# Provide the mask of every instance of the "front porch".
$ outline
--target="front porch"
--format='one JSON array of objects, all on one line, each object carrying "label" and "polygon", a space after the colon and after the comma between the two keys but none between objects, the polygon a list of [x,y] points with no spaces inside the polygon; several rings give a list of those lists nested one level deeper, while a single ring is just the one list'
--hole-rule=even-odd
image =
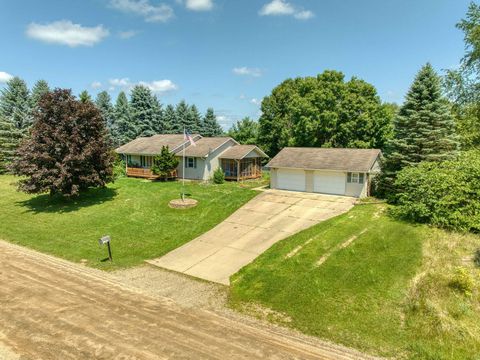
[{"label": "front porch", "polygon": [[232,159],[221,159],[221,165],[225,175],[225,180],[232,180],[239,181],[243,180],[260,178],[262,175],[262,171],[261,158],[254,157],[252,158],[245,158],[240,160]]},{"label": "front porch", "polygon": [[[127,165],[126,170],[126,175],[130,177],[144,178],[148,179],[153,180],[161,178],[161,176],[159,175],[154,174],[150,168],[138,167],[132,167]],[[177,178],[177,170],[175,169],[176,170],[172,171],[170,175],[166,177],[163,177],[163,179],[173,179]]]}]

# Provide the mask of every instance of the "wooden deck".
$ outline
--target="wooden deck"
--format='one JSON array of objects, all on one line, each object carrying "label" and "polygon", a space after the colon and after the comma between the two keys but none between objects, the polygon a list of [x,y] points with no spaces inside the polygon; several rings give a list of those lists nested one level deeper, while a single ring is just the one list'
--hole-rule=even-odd
[{"label": "wooden deck", "polygon": [[[139,168],[127,167],[127,176],[132,177],[144,178],[152,180],[158,179],[161,177],[158,175],[153,174],[152,170],[148,168]],[[174,170],[167,179],[173,179],[177,177],[177,172],[178,171]]]}]

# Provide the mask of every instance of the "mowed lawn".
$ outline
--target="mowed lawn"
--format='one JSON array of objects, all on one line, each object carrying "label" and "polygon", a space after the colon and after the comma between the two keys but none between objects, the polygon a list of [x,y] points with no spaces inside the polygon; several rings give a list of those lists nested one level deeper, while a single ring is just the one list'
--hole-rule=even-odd
[{"label": "mowed lawn", "polygon": [[[122,178],[104,189],[93,189],[73,201],[47,195],[28,195],[17,191],[14,183],[17,179],[12,176],[0,176],[0,239],[15,243],[77,262],[87,260],[87,265],[104,269],[119,268],[140,264],[144,260],[160,256],[200,235],[215,226],[238,208],[256,195],[256,191],[250,189],[255,183],[246,186],[232,182],[220,185],[193,183],[186,183],[186,192],[199,201],[199,205],[195,208],[184,210],[176,210],[168,207],[169,200],[181,197],[181,182],[152,182],[140,179]],[[98,239],[105,234],[112,236],[113,263],[102,261],[107,255],[107,248],[98,246]]]},{"label": "mowed lawn", "polygon": [[[298,329],[303,332],[375,354],[398,358],[425,359],[480,359],[480,271],[473,263],[473,254],[480,246],[480,238],[475,235],[462,235],[393,220],[387,214],[385,205],[358,205],[347,213],[317,225],[276,244],[256,260],[231,277],[230,304],[236,309]],[[456,266],[464,266],[475,281],[475,289],[471,297],[459,293],[450,286]]]}]

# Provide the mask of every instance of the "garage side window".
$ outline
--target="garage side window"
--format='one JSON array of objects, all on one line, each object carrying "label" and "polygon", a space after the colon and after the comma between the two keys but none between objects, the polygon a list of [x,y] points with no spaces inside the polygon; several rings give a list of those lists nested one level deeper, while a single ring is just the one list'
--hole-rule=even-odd
[{"label": "garage side window", "polygon": [[364,182],[364,173],[352,172],[348,172],[347,175],[347,182],[350,183],[354,183],[363,184]]}]

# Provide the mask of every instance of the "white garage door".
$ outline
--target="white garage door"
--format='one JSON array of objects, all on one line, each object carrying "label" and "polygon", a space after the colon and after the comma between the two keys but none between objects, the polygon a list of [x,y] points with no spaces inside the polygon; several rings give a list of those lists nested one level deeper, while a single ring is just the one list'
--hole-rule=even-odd
[{"label": "white garage door", "polygon": [[303,170],[279,169],[277,171],[277,188],[287,190],[301,191],[305,191],[305,171]]},{"label": "white garage door", "polygon": [[344,195],[345,193],[346,177],[345,173],[339,172],[327,172],[315,171],[314,176],[314,192],[330,194]]}]

